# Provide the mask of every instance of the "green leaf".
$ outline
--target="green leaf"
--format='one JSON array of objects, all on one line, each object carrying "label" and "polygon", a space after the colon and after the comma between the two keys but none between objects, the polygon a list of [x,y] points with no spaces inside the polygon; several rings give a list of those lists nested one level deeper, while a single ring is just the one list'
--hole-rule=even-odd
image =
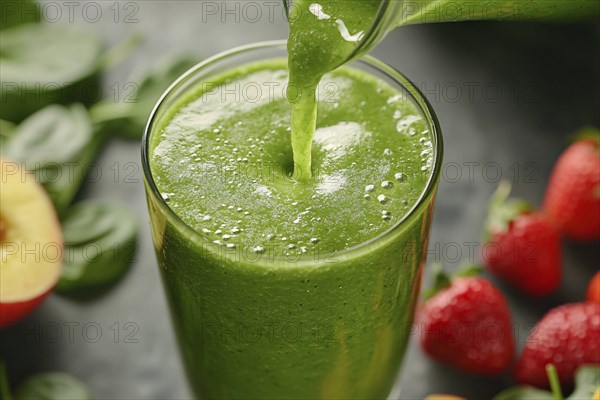
[{"label": "green leaf", "polygon": [[462,267],[453,274],[453,277],[472,277],[481,275],[483,272],[483,268],[479,265],[474,265],[468,265],[464,267]]},{"label": "green leaf", "polygon": [[62,275],[56,287],[56,291],[63,294],[70,294],[77,297],[90,291],[101,290],[116,282],[125,273],[132,261],[136,248],[138,229],[138,222],[134,215],[127,209],[115,204],[102,204],[90,202],[81,202],[69,209],[62,222],[63,233],[65,244],[65,255]]},{"label": "green leaf", "polygon": [[60,214],[67,208],[76,194],[100,146],[103,142],[103,138],[94,134],[88,114],[83,106],[78,104],[68,107],[53,105],[49,106],[39,111],[20,124],[2,148],[2,156],[25,164],[25,167],[36,175],[36,178],[46,189]]},{"label": "green leaf", "polygon": [[600,146],[600,131],[598,128],[590,127],[585,127],[576,132],[569,136],[569,142],[576,142],[582,140],[591,140],[595,141]]},{"label": "green leaf", "polygon": [[431,298],[435,296],[438,292],[451,285],[451,280],[449,276],[444,272],[441,264],[432,264],[432,269],[431,286],[425,291],[424,296],[426,300]]},{"label": "green leaf", "polygon": [[552,393],[538,389],[528,386],[517,386],[503,391],[494,397],[493,400],[553,400],[553,396]]},{"label": "green leaf", "polygon": [[12,136],[15,131],[16,124],[12,123],[12,122],[0,119],[0,150],[6,141]]},{"label": "green leaf", "polygon": [[93,121],[103,131],[113,133],[131,139],[141,139],[145,126],[152,110],[161,96],[176,79],[199,61],[195,58],[190,56],[183,56],[161,65],[155,69],[143,75],[137,74],[128,79],[128,83],[132,83],[131,87],[136,90],[132,95],[118,101],[110,100],[104,100],[94,105],[90,111]]},{"label": "green leaf", "polygon": [[[582,365],[575,373],[575,389],[571,395],[566,400],[591,400],[594,393],[600,386],[600,365]],[[548,371],[550,381],[554,378],[555,394],[528,386],[521,386],[510,388],[496,395],[492,400],[553,400],[557,398],[562,398],[559,391],[556,375],[552,378],[553,374],[552,371]]]},{"label": "green leaf", "polygon": [[54,373],[44,373],[35,375],[28,378],[19,386],[15,392],[15,400],[90,400],[91,396],[89,391],[85,385],[76,379],[66,374],[53,372]]},{"label": "green leaf", "polygon": [[66,103],[79,102],[90,104],[98,100],[101,94],[101,89],[98,78],[100,56],[102,52],[102,44],[99,36],[92,30],[82,28],[72,24],[59,24],[42,23],[15,26],[2,31],[2,39],[0,43],[0,79],[2,83],[0,90],[2,105],[0,109],[0,118],[18,122],[34,112],[52,103]]},{"label": "green leaf", "polygon": [[4,400],[12,400],[12,395],[10,389],[6,367],[3,361],[0,360],[0,398]]},{"label": "green leaf", "polygon": [[575,373],[575,391],[566,400],[570,400],[591,399],[596,390],[600,387],[600,365],[582,365]]},{"label": "green leaf", "polygon": [[511,183],[503,179],[500,183],[496,191],[493,195],[490,201],[488,215],[483,236],[483,241],[488,243],[493,233],[499,233],[506,232],[510,222],[520,215],[531,212],[532,208],[531,204],[523,200],[517,199],[509,199],[511,188]]},{"label": "green leaf", "polygon": [[2,0],[1,5],[2,9],[2,13],[0,16],[0,30],[23,24],[39,22],[41,21],[40,9],[36,2],[32,0]]}]

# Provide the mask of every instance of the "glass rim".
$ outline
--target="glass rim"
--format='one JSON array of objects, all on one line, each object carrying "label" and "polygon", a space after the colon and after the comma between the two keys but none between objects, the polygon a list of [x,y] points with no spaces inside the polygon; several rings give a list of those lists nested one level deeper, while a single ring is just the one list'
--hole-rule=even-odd
[{"label": "glass rim", "polygon": [[[429,102],[411,81],[394,68],[371,56],[364,56],[359,59],[355,60],[350,63],[366,64],[384,74],[410,95],[432,129],[431,136],[434,142],[433,168],[425,187],[411,208],[394,225],[370,239],[336,253],[336,257],[351,258],[356,254],[360,255],[364,249],[403,229],[405,225],[419,210],[427,205],[427,200],[434,195],[441,174],[443,154],[443,139],[439,122]],[[234,56],[254,51],[281,48],[286,49],[287,43],[284,39],[260,42],[239,46],[217,54],[202,61],[192,67],[175,80],[160,97],[150,114],[148,121],[145,127],[141,145],[141,153],[143,173],[147,189],[147,195],[152,196],[163,214],[173,221],[185,231],[185,236],[196,243],[212,243],[212,241],[190,226],[174,212],[163,197],[154,180],[150,165],[150,140],[152,131],[161,107],[167,98],[181,85],[198,73],[218,63],[226,60]],[[292,264],[304,264],[306,260],[301,257]],[[275,256],[274,261],[285,260],[287,257]],[[314,261],[305,264],[315,265]]]}]

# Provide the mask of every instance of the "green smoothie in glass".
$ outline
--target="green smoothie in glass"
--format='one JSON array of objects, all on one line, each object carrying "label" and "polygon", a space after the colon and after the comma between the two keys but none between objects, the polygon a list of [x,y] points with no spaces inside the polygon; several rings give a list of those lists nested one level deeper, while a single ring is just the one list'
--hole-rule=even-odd
[{"label": "green smoothie in glass", "polygon": [[364,10],[342,10],[329,18],[309,2],[302,18],[311,18],[313,25],[291,23],[289,54],[281,41],[240,48],[208,60],[188,72],[168,90],[151,116],[144,142],[144,167],[153,235],[158,261],[188,377],[197,397],[213,399],[386,399],[395,383],[410,330],[425,260],[426,245],[441,162],[441,137],[436,120],[422,96],[401,74],[370,57],[339,68],[349,52],[353,52],[360,39]]}]

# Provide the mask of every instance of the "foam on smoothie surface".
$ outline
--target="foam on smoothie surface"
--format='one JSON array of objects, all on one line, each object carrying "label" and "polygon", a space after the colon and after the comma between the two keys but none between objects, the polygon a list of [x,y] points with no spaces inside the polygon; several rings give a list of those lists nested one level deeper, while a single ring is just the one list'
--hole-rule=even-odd
[{"label": "foam on smoothie surface", "polygon": [[[319,243],[333,243],[336,250],[352,247],[373,238],[390,228],[412,208],[424,189],[431,173],[433,158],[432,140],[427,123],[416,107],[394,88],[379,79],[356,69],[344,67],[325,75],[318,88],[318,116],[312,150],[314,177],[299,182],[291,177],[293,160],[290,130],[290,107],[283,89],[288,80],[287,62],[280,59],[245,65],[211,80],[218,88],[208,91],[202,85],[191,91],[164,117],[151,145],[151,165],[157,186],[171,208],[184,222],[216,244],[233,248],[244,246],[258,253],[272,251],[279,255],[308,253]],[[231,88],[261,87],[262,90],[234,96]]]}]

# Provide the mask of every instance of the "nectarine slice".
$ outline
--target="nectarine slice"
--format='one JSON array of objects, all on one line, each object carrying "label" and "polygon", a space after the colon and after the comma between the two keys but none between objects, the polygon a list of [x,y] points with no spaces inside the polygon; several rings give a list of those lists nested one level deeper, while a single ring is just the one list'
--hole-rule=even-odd
[{"label": "nectarine slice", "polygon": [[36,182],[35,176],[27,172],[20,163],[0,159],[1,178],[0,185],[0,326],[16,322],[37,307],[54,287],[59,278],[62,266],[63,240],[60,225],[53,204],[42,186]]}]

